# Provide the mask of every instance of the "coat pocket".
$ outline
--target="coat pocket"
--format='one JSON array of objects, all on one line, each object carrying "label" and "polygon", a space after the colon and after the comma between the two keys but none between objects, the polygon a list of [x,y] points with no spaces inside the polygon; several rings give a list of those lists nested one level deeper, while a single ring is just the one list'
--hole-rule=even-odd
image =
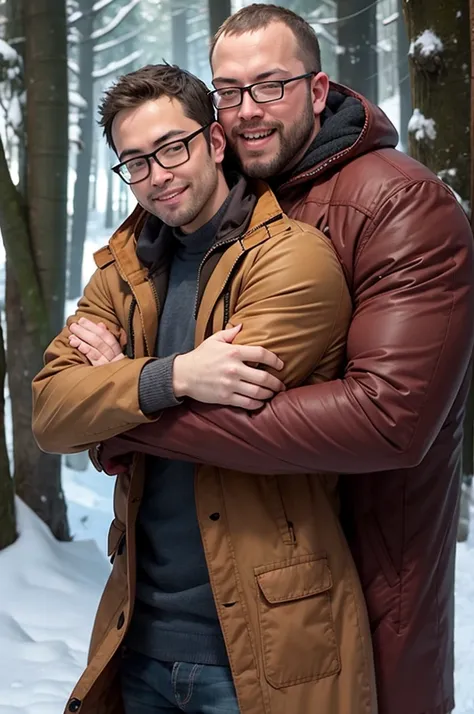
[{"label": "coat pocket", "polygon": [[267,566],[258,567],[254,570],[258,586],[258,608],[264,672],[268,683],[278,689],[335,675],[340,671],[340,660],[332,616],[331,599],[332,578],[326,557],[318,554],[303,556]]}]

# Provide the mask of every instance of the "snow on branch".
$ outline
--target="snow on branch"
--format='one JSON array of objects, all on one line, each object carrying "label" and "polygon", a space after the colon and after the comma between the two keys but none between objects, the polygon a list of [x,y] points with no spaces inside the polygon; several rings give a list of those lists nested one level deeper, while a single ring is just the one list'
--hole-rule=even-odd
[{"label": "snow on branch", "polygon": [[73,59],[68,59],[68,68],[73,74],[78,75],[80,74],[80,69],[78,63],[72,60]]},{"label": "snow on branch", "polygon": [[82,110],[80,109],[86,110],[88,106],[87,102],[77,91],[73,90],[69,90],[69,105],[77,109]]},{"label": "snow on branch", "polygon": [[135,7],[139,4],[140,0],[130,0],[130,2],[119,10],[116,15],[106,26],[95,31],[91,35],[91,39],[95,40],[100,38],[108,34],[114,30],[130,13]]},{"label": "snow on branch", "polygon": [[410,45],[408,54],[411,60],[428,72],[438,72],[441,66],[444,47],[443,43],[439,37],[431,30],[424,30]]},{"label": "snow on branch", "polygon": [[0,58],[5,62],[13,64],[19,62],[19,56],[15,49],[9,45],[6,41],[0,39]]},{"label": "snow on branch", "polygon": [[440,38],[435,33],[430,30],[424,30],[418,37],[418,38],[410,43],[409,51],[409,55],[414,56],[417,52],[423,57],[429,57],[442,52],[444,48],[444,46]]},{"label": "snow on branch", "polygon": [[[91,14],[95,14],[101,10],[114,2],[116,0],[99,0],[93,5],[92,9]],[[68,18],[67,24],[71,26],[81,20],[86,14],[79,10],[72,12]]]},{"label": "snow on branch", "polygon": [[431,118],[427,119],[419,109],[415,107],[413,114],[408,123],[408,132],[413,134],[415,140],[421,142],[425,142],[428,140],[434,141],[437,136],[435,121]]},{"label": "snow on branch", "polygon": [[110,49],[139,35],[143,28],[144,27],[139,27],[139,28],[128,32],[114,39],[98,44],[94,46],[93,51],[96,53],[104,51]]},{"label": "snow on branch", "polygon": [[93,71],[93,78],[96,79],[102,78],[115,73],[122,69],[133,62],[141,56],[143,50],[138,50],[133,52],[126,57],[116,61],[110,62],[106,67]]}]

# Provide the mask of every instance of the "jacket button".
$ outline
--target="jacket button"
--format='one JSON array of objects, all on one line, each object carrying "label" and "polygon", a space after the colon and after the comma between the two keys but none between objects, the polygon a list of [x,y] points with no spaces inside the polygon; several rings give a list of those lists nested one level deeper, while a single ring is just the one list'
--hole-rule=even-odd
[{"label": "jacket button", "polygon": [[216,513],[211,514],[209,517],[212,521],[216,521],[220,519],[220,514],[216,512]]},{"label": "jacket button", "polygon": [[78,699],[74,698],[70,700],[68,707],[68,711],[74,713],[78,712],[81,707],[82,702]]},{"label": "jacket button", "polygon": [[123,626],[125,622],[125,617],[123,611],[119,616],[117,624],[117,629],[120,630]]}]

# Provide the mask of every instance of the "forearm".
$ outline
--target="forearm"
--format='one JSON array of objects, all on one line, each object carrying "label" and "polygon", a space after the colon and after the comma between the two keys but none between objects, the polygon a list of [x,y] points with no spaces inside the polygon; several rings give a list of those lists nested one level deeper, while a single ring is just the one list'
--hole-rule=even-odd
[{"label": "forearm", "polygon": [[321,471],[360,473],[414,466],[421,461],[442,424],[445,414],[440,412],[437,423],[413,437],[416,432],[416,414],[396,426],[387,418],[382,429],[383,412],[377,413],[377,424],[369,419],[362,405],[354,395],[358,393],[364,403],[364,397],[357,385],[342,380],[296,389],[278,396],[257,413],[252,414],[239,410],[209,406],[192,402],[163,414],[158,425],[152,423],[140,426],[104,444],[103,461],[131,451],[136,451],[162,457],[180,459],[253,473],[305,473]]},{"label": "forearm", "polygon": [[58,367],[54,372],[49,364],[33,381],[33,413],[32,426],[35,437],[42,450],[54,453],[70,453],[86,449],[103,440],[131,429],[138,424],[145,423],[150,419],[140,410],[138,385],[140,372],[149,359],[140,359],[134,360],[124,359],[118,362],[100,367],[91,367],[81,364]]}]

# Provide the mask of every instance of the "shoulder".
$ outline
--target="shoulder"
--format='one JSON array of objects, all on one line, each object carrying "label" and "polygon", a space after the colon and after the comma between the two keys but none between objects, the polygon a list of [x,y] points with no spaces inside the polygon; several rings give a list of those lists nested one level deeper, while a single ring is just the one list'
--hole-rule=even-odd
[{"label": "shoulder", "polygon": [[270,266],[279,279],[283,278],[282,272],[291,280],[308,280],[314,283],[339,282],[344,279],[344,273],[338,256],[331,242],[320,230],[306,223],[285,217],[286,230],[268,240],[263,244],[254,259],[254,265],[258,270],[258,265]]}]

